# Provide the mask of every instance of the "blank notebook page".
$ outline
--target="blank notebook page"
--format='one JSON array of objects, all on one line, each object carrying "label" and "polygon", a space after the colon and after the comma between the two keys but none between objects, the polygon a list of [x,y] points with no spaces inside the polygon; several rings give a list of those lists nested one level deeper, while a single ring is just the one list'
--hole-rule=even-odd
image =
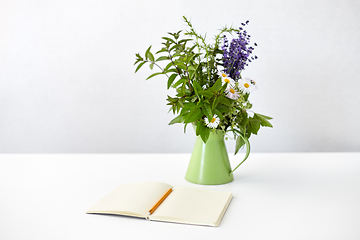
[{"label": "blank notebook page", "polygon": [[232,194],[228,192],[222,192],[205,190],[196,188],[182,187],[175,187],[173,191],[152,215],[155,220],[157,216],[158,217],[163,217],[167,219],[175,219],[182,220],[186,223],[190,222],[195,223],[216,223],[223,214],[225,210],[224,207],[226,207],[231,199]]}]

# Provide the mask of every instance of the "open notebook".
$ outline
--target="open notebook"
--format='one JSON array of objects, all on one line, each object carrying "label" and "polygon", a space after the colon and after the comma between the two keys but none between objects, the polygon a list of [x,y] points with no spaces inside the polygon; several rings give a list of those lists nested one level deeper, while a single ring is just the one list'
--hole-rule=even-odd
[{"label": "open notebook", "polygon": [[[229,192],[212,191],[193,187],[174,187],[166,183],[154,182],[145,182],[141,183],[124,184],[120,185],[103,198],[89,209],[87,213],[109,214],[133,216],[151,220],[180,223],[213,226],[218,226],[232,198],[232,194]],[[163,202],[150,215],[149,212],[162,198]],[[165,194],[171,191],[165,199]]]}]

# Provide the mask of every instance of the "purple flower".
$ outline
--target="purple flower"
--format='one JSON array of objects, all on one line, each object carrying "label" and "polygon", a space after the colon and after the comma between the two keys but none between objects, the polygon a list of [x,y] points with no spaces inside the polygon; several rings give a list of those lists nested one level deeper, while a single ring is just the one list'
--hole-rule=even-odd
[{"label": "purple flower", "polygon": [[[257,58],[257,56],[251,56],[254,47],[250,46],[250,35],[247,34],[246,30],[240,27],[240,31],[238,33],[238,37],[233,39],[232,40],[229,47],[228,40],[224,35],[224,44],[222,48],[223,52],[223,62],[224,70],[233,80],[237,81],[241,78],[240,74],[242,70],[244,70],[248,63]],[[250,21],[246,21],[246,24],[242,23],[240,24],[244,27]]]}]

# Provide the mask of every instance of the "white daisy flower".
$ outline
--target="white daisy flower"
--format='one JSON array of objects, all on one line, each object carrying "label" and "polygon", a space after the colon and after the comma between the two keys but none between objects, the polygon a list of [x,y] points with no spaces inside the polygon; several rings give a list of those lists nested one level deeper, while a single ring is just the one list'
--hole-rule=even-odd
[{"label": "white daisy flower", "polygon": [[229,77],[229,75],[227,73],[223,72],[219,72],[220,77],[225,78],[225,77]]},{"label": "white daisy flower", "polygon": [[207,127],[211,128],[215,128],[219,125],[220,121],[220,118],[215,114],[214,114],[212,119],[210,122],[209,120],[206,116],[205,119],[205,123],[207,126]]},{"label": "white daisy flower", "polygon": [[250,93],[254,88],[254,83],[253,85],[250,78],[243,78],[245,79],[240,79],[239,84],[240,89],[244,92],[246,93]]},{"label": "white daisy flower", "polygon": [[228,84],[229,85],[234,85],[235,81],[230,77],[229,76],[229,75],[223,72],[220,72],[220,75],[222,79],[222,85],[226,84],[227,82]]},{"label": "white daisy flower", "polygon": [[240,95],[236,89],[235,88],[235,87],[230,85],[230,87],[229,87],[225,90],[226,94],[227,97],[231,99],[236,100],[240,97]]}]

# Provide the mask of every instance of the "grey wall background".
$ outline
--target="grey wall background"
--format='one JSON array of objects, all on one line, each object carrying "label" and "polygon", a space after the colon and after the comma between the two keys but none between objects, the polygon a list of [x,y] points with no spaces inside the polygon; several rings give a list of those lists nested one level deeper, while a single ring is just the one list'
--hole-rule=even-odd
[{"label": "grey wall background", "polygon": [[[359,102],[360,76],[360,2],[356,0],[335,1],[315,0],[290,1],[282,0],[233,1],[195,0],[174,1],[166,0],[149,1],[131,0],[73,0],[69,1],[21,0],[16,1],[2,0],[0,4],[0,153],[84,153],[191,152],[196,136],[190,126],[184,135],[182,125],[166,125],[174,116],[167,112],[166,95],[174,93],[166,90],[166,79],[160,77],[148,81],[144,80],[151,72],[147,67],[135,74],[133,64],[137,51],[143,53],[150,44],[155,49],[159,49],[162,35],[186,28],[181,16],[186,15],[200,33],[208,32],[209,39],[224,25],[237,25],[250,19],[248,30],[259,46],[256,50],[259,59],[251,64],[242,74],[258,81],[259,89],[251,95],[254,111],[273,117],[274,129],[262,128],[258,135],[251,138],[253,152],[330,151],[360,151]],[[234,142],[228,141],[228,151],[233,151]]]}]

